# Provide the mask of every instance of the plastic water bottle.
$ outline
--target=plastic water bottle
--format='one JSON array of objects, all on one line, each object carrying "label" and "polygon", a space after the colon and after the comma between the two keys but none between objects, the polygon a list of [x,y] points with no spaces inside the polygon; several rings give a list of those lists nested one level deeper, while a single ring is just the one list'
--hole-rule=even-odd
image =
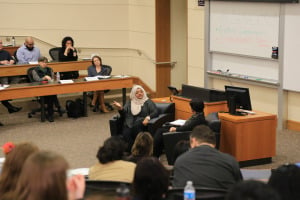
[{"label": "plastic water bottle", "polygon": [[117,200],[130,200],[130,191],[129,187],[125,184],[121,184],[120,187],[119,186],[116,190],[117,196]]},{"label": "plastic water bottle", "polygon": [[12,46],[16,46],[16,43],[14,35],[12,38]]},{"label": "plastic water bottle", "polygon": [[196,198],[195,189],[193,185],[193,182],[191,181],[187,181],[187,183],[184,189],[184,200],[195,200]]},{"label": "plastic water bottle", "polygon": [[58,83],[60,80],[60,73],[58,71],[56,74],[56,79]]}]

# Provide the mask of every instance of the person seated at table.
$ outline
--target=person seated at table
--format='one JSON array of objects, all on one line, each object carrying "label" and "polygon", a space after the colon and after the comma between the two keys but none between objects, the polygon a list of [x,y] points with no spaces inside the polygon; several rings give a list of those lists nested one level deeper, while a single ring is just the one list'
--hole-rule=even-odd
[{"label": "person seated at table", "polygon": [[[110,73],[107,68],[102,67],[102,61],[101,57],[97,56],[93,56],[92,59],[92,65],[88,67],[88,76],[91,77],[92,77],[100,75],[104,76],[105,75],[110,75]],[[100,105],[101,109],[100,110],[105,113],[109,112],[106,107],[105,105],[104,98],[104,92],[103,90],[93,91],[93,98],[91,104],[92,107],[94,107],[93,111],[96,112],[97,112],[99,108],[98,106]]]},{"label": "person seated at table", "polygon": [[[78,60],[78,56],[76,48],[74,46],[74,41],[72,37],[68,36],[67,36],[63,38],[62,43],[62,47],[59,52],[59,61],[63,62],[72,61],[76,61]],[[60,73],[60,77],[62,80],[65,79],[77,79],[79,76],[79,72],[77,71],[72,71],[68,72],[62,72]]]},{"label": "person seated at table", "polygon": [[124,120],[123,128],[122,133],[124,140],[128,143],[128,147],[127,151],[130,152],[132,146],[137,134],[140,132],[147,131],[147,127],[149,120],[153,118],[158,116],[158,111],[153,101],[147,97],[147,95],[143,87],[139,85],[134,85],[131,91],[130,96],[130,100],[125,103],[124,107],[118,102],[114,101],[113,104],[118,110],[121,116]]},{"label": "person seated at table", "polygon": [[17,58],[16,59],[18,60],[18,64],[27,64],[30,62],[37,62],[39,58],[41,55],[39,48],[34,46],[34,41],[32,37],[27,37],[25,40],[24,44],[20,47],[18,49],[16,54]]},{"label": "person seated at table", "polygon": [[183,126],[176,127],[174,126],[168,126],[157,129],[157,130],[154,136],[154,156],[158,157],[162,154],[164,146],[163,141],[163,133],[168,132],[176,132],[192,131],[195,126],[203,124],[207,125],[207,121],[205,120],[204,109],[204,102],[197,99],[192,99],[191,103],[190,101],[190,106],[193,114],[192,115],[188,120],[186,120]]},{"label": "person seated at table", "polygon": [[152,156],[153,150],[153,139],[150,133],[148,132],[140,132],[137,136],[131,150],[131,154],[126,160],[136,163],[140,161],[142,159],[146,157]]},{"label": "person seated at table", "polygon": [[126,148],[126,145],[123,140],[116,136],[106,139],[104,143],[99,149],[97,153],[97,158],[99,162],[91,167],[90,166],[89,173],[89,180],[93,180],[116,181],[132,183],[134,172],[136,164],[128,161],[123,161],[124,152]]},{"label": "person seated at table", "polygon": [[[47,66],[48,59],[45,57],[40,57],[38,60],[39,66],[36,67],[32,72],[33,79],[38,82],[44,81],[49,82],[53,81],[53,75],[54,77],[53,71],[51,68]],[[58,100],[56,95],[47,95],[49,96],[44,96],[45,103],[47,106],[47,112],[46,116],[49,122],[54,122],[53,113],[54,115],[54,105],[56,106],[59,113],[62,114],[62,112],[63,112],[61,108]]]},{"label": "person seated at table", "polygon": [[68,171],[69,167],[68,163],[64,157],[56,153],[48,151],[41,151],[31,155],[26,161],[23,168],[17,184],[16,190],[12,199],[23,200],[76,200],[83,199],[85,188],[85,180],[83,175],[77,175],[69,176]]}]

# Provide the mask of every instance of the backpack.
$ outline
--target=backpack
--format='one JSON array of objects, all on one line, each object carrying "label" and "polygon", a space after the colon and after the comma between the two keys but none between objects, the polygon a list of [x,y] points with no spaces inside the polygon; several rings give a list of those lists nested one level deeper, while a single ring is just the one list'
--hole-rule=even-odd
[{"label": "backpack", "polygon": [[66,103],[66,108],[68,117],[72,118],[76,118],[81,117],[84,115],[84,107],[83,100],[79,98],[78,97],[75,101],[73,100],[67,100]]}]

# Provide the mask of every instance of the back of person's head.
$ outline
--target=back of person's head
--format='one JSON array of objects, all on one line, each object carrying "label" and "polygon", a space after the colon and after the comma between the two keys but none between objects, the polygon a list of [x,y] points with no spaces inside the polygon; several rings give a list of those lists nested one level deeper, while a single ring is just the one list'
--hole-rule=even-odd
[{"label": "back of person's head", "polygon": [[204,106],[204,105],[203,101],[202,101],[198,99],[192,99],[190,103],[190,106],[192,110],[198,113],[199,113],[203,112]]},{"label": "back of person's head", "polygon": [[148,132],[140,132],[137,136],[131,150],[132,155],[137,156],[151,156],[153,152],[153,139],[150,133]]},{"label": "back of person's head", "polygon": [[47,64],[48,60],[47,57],[43,56],[42,56],[38,58],[38,62],[46,62]]},{"label": "back of person's head", "polygon": [[14,191],[23,167],[26,160],[30,155],[38,151],[39,150],[37,146],[34,144],[25,142],[23,143],[16,144],[6,156],[6,158],[2,168],[0,179],[0,197],[4,196],[3,195]]},{"label": "back of person's head", "polygon": [[194,138],[199,144],[203,143],[207,143],[215,145],[216,141],[215,133],[206,125],[197,125],[192,131],[190,135],[190,138]]},{"label": "back of person's head", "polygon": [[289,165],[282,165],[278,167],[279,168],[271,170],[271,175],[269,179],[268,184],[278,192],[281,198],[281,200],[291,200],[300,199],[300,192],[299,188],[300,182],[300,169],[297,165],[291,164],[287,164]]},{"label": "back of person's head", "polygon": [[163,195],[167,192],[169,183],[169,173],[159,161],[157,158],[151,157],[146,157],[139,161],[137,164],[135,171],[133,183],[134,196],[138,198],[139,199],[147,200],[162,199]]},{"label": "back of person's head", "polygon": [[52,152],[46,151],[42,151],[34,154],[29,157],[26,161],[17,185],[16,191],[16,195],[17,199],[22,200],[54,200],[52,199],[61,200],[68,200],[68,195],[66,185],[68,164],[66,160],[62,156]]},{"label": "back of person's head", "polygon": [[226,196],[226,200],[280,200],[279,196],[276,191],[272,189],[269,185],[260,181],[250,180],[246,180],[248,181],[243,181],[238,183],[231,188]]},{"label": "back of person's head", "polygon": [[126,150],[126,145],[123,140],[122,140],[118,137],[115,136],[108,138],[104,143],[102,147],[99,148],[98,152],[96,157],[98,158],[99,162],[103,164],[111,162],[111,161],[120,160],[123,158],[125,150]]},{"label": "back of person's head", "polygon": [[190,147],[190,144],[188,140],[181,140],[177,142],[174,148],[173,155],[173,160],[175,164],[176,159],[182,154],[188,151]]},{"label": "back of person's head", "polygon": [[66,43],[67,41],[71,41],[72,42],[72,46],[74,46],[74,41],[72,37],[68,36],[67,36],[63,38],[62,43],[62,47],[66,47]]}]

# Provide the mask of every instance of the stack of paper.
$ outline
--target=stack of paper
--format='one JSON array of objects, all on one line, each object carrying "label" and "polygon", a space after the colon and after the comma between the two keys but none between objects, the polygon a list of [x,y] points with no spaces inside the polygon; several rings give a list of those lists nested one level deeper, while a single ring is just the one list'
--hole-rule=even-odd
[{"label": "stack of paper", "polygon": [[72,83],[75,81],[71,80],[60,80],[59,83],[63,84]]},{"label": "stack of paper", "polygon": [[84,80],[87,81],[95,81],[99,80],[98,77],[94,76],[96,77],[85,77]]},{"label": "stack of paper", "polygon": [[9,87],[9,85],[5,85],[4,83],[4,85],[0,84],[0,90],[2,90],[8,87]]},{"label": "stack of paper", "polygon": [[112,77],[110,76],[102,76],[100,75],[96,77],[99,79],[106,79]]},{"label": "stack of paper", "polygon": [[170,123],[170,124],[178,126],[183,126],[186,121],[186,120],[179,119],[171,122]]}]

